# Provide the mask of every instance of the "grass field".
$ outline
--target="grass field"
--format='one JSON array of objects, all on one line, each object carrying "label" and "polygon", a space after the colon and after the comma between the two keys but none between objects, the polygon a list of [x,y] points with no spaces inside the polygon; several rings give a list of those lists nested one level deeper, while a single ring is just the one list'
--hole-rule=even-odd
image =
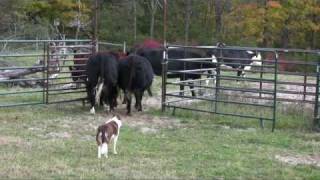
[{"label": "grass field", "polygon": [[[287,108],[289,115],[282,113],[275,132],[271,133],[270,128],[260,129],[254,120],[242,120],[228,117],[199,114],[183,111],[177,111],[175,118],[169,113],[162,114],[157,108],[149,108],[146,112],[140,113],[134,112],[132,117],[123,116],[124,125],[122,129],[118,143],[118,155],[110,155],[108,159],[97,160],[95,137],[95,128],[109,117],[101,109],[95,116],[88,114],[88,107],[82,107],[80,103],[75,104],[63,104],[44,106],[21,107],[6,109],[0,109],[0,179],[26,179],[64,179],[68,178],[75,179],[192,179],[196,178],[205,179],[320,179],[319,154],[320,144],[320,135],[309,131],[310,118],[307,109],[305,113],[297,112],[295,107]],[[124,107],[120,107],[117,113],[124,114]],[[316,162],[311,161],[311,165],[305,162],[319,158]],[[297,165],[286,163],[286,159],[290,162]]]}]

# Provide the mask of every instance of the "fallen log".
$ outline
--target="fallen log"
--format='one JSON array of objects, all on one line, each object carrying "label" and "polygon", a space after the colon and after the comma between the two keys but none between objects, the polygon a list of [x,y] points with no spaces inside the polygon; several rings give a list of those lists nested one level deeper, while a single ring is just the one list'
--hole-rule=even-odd
[{"label": "fallen log", "polygon": [[[44,68],[42,64],[42,61],[39,61],[39,62],[35,64],[31,67],[27,67],[22,69],[18,67],[8,67],[8,69],[1,72],[0,70],[0,83],[1,81],[2,80],[16,79],[18,78],[26,75],[33,74],[39,72],[44,71]],[[18,69],[15,69],[16,68]]]}]

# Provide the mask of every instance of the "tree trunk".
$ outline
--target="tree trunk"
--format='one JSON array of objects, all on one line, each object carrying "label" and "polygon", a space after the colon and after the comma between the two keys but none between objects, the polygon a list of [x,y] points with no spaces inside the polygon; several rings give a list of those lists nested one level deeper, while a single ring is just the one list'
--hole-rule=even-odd
[{"label": "tree trunk", "polygon": [[77,1],[78,5],[78,9],[77,20],[77,26],[76,30],[75,39],[79,39],[78,38],[80,30],[81,23],[80,19],[81,15],[81,0],[79,0]]},{"label": "tree trunk", "polygon": [[267,33],[268,29],[267,28],[268,24],[267,13],[268,8],[267,7],[267,1],[269,0],[264,0],[263,3],[264,12],[263,17],[264,15],[263,20],[263,34],[262,47],[267,47],[268,45]]},{"label": "tree trunk", "polygon": [[288,28],[289,18],[285,20],[283,30],[282,28],[281,37],[281,46],[284,48],[288,48],[289,42],[289,30]]},{"label": "tree trunk", "polygon": [[137,37],[137,13],[136,0],[131,1],[133,2],[133,12],[134,20],[133,24],[134,28],[134,43],[136,43]]},{"label": "tree trunk", "polygon": [[215,11],[215,34],[218,41],[221,41],[222,39],[222,33],[221,35],[222,29],[222,21],[223,5],[223,0],[216,0],[214,1]]},{"label": "tree trunk", "polygon": [[185,24],[185,37],[184,44],[187,45],[188,45],[189,37],[190,22],[192,11],[192,0],[187,0],[186,9]]},{"label": "tree trunk", "polygon": [[153,38],[154,37],[154,33],[155,17],[157,9],[157,3],[156,1],[158,0],[151,0],[150,3],[150,9],[151,15],[150,19],[151,17],[150,26],[150,38]]}]

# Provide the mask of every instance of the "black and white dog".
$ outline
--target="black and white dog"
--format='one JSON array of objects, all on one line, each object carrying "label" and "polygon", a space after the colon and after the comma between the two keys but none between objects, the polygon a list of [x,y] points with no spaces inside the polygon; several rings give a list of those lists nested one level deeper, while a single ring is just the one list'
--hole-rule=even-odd
[{"label": "black and white dog", "polygon": [[112,139],[113,141],[113,153],[116,154],[117,154],[116,147],[117,142],[122,124],[120,117],[116,115],[115,114],[112,118],[107,121],[103,125],[99,126],[97,132],[96,136],[96,140],[98,147],[98,158],[101,158],[101,155],[104,155],[107,159],[108,157],[108,146],[110,143]]}]

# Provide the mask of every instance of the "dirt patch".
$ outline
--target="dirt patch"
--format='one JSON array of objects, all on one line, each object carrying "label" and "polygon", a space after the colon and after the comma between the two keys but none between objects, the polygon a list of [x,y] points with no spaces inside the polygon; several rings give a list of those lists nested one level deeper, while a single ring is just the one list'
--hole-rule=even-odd
[{"label": "dirt patch", "polygon": [[70,133],[66,132],[51,132],[47,134],[46,133],[46,137],[51,138],[56,138],[67,139],[72,137],[72,135]]},{"label": "dirt patch", "polygon": [[14,144],[18,144],[19,146],[22,142],[22,141],[21,139],[17,137],[7,136],[0,136],[0,146],[3,145]]},{"label": "dirt patch", "polygon": [[311,165],[315,166],[320,167],[320,155],[276,155],[275,158],[277,160],[286,163],[290,165],[295,165],[293,166],[300,165]]}]

